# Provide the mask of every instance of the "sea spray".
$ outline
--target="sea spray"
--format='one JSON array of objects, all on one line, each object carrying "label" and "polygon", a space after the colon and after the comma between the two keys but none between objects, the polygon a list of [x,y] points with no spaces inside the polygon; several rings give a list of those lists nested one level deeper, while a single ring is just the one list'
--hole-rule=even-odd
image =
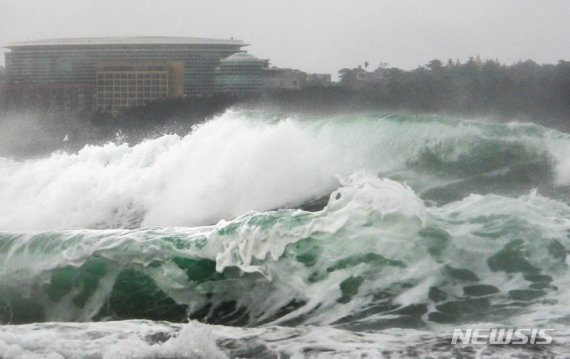
[{"label": "sea spray", "polygon": [[570,137],[532,124],[499,124],[432,117],[390,116],[359,116],[309,120],[300,118],[265,121],[262,115],[251,118],[240,112],[229,112],[201,126],[185,137],[167,135],[132,146],[112,143],[102,146],[87,146],[77,153],[55,153],[48,158],[20,161],[0,160],[0,202],[3,206],[0,222],[0,230],[42,230],[62,228],[134,228],[142,226],[191,226],[217,223],[219,219],[231,219],[249,210],[263,211],[286,207],[294,208],[309,199],[328,194],[338,186],[337,174],[347,176],[359,170],[366,170],[406,182],[428,199],[440,202],[461,199],[465,193],[498,192],[510,195],[536,186],[549,187],[568,184],[567,178]]},{"label": "sea spray", "polygon": [[[540,350],[544,357],[559,355],[568,343],[568,251],[570,247],[570,213],[568,191],[569,135],[530,124],[463,121],[438,116],[362,115],[315,119],[230,111],[181,137],[168,135],[133,146],[112,143],[102,146],[88,146],[77,153],[56,153],[47,158],[19,161],[0,159],[0,323],[0,344],[0,356],[11,358],[50,357],[141,358],[282,357],[366,355],[370,357],[413,357],[419,354],[440,357],[505,354],[486,347],[453,347],[447,334],[458,328],[554,328],[553,345]],[[528,348],[510,348],[509,354],[530,358],[538,355]],[[327,198],[321,206],[305,204],[319,198]]]}]

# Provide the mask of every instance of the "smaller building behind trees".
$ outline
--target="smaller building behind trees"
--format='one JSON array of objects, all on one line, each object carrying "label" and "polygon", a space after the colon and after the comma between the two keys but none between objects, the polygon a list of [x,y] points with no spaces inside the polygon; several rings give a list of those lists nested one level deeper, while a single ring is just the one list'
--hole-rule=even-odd
[{"label": "smaller building behind trees", "polygon": [[240,52],[232,55],[220,61],[220,65],[216,69],[216,87],[218,92],[223,93],[238,94],[240,95],[260,92],[264,84],[263,78],[264,74],[264,70],[268,67],[269,61],[264,59],[260,59],[250,54],[244,52]]}]

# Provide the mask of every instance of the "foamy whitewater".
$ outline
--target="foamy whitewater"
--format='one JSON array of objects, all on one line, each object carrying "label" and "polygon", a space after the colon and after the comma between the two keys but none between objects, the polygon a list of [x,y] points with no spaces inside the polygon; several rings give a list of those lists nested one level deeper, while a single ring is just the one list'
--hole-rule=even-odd
[{"label": "foamy whitewater", "polygon": [[[568,252],[570,248],[570,135],[532,124],[470,121],[440,116],[356,115],[313,119],[272,113],[230,111],[194,129],[186,136],[167,135],[131,146],[125,142],[85,147],[77,153],[57,152],[46,158],[18,161],[0,158],[0,349],[0,358],[431,358],[564,357],[570,354],[570,280]],[[553,328],[552,345],[513,345],[449,344],[454,328]]]}]

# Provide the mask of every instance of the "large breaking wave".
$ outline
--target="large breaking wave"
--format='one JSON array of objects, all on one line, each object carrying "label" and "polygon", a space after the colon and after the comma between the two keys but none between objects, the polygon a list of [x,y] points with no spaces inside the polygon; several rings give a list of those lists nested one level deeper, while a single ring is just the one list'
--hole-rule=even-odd
[{"label": "large breaking wave", "polygon": [[[462,121],[438,117],[384,116],[359,116],[307,120],[255,113],[230,112],[193,130],[184,138],[168,135],[130,147],[126,143],[87,147],[75,154],[57,153],[48,158],[16,162],[5,158],[0,165],[0,317],[1,323],[37,323],[0,329],[0,356],[19,357],[47,355],[109,357],[261,357],[317,355],[379,354],[410,356],[414,353],[452,352],[441,332],[464,325],[557,328],[559,343],[567,338],[569,283],[567,256],[570,245],[570,208],[568,204],[570,136],[531,124]],[[21,340],[40,335],[44,350]],[[99,352],[87,342],[93,336],[107,346]],[[42,322],[117,322],[56,325]],[[61,338],[52,344],[38,332]],[[405,344],[409,353],[394,349]],[[421,346],[427,335],[433,343]],[[120,342],[126,338],[137,347]],[[220,325],[204,326],[195,321]],[[472,347],[461,354],[469,357]]]},{"label": "large breaking wave", "polygon": [[145,226],[192,226],[216,223],[220,219],[231,219],[249,210],[261,211],[298,205],[304,201],[327,194],[338,186],[335,175],[349,175],[359,170],[366,170],[409,183],[418,193],[429,191],[434,199],[461,199],[466,193],[499,190],[495,188],[486,189],[481,183],[496,187],[502,184],[505,190],[511,188],[570,184],[570,136],[530,124],[502,124],[462,121],[437,117],[388,116],[360,116],[307,120],[238,112],[230,112],[197,128],[186,137],[168,135],[133,146],[112,143],[102,146],[87,146],[76,154],[56,153],[48,158],[18,162],[6,159],[0,160],[0,202],[4,208],[0,221],[0,230],[41,230],[61,228],[117,228]]}]

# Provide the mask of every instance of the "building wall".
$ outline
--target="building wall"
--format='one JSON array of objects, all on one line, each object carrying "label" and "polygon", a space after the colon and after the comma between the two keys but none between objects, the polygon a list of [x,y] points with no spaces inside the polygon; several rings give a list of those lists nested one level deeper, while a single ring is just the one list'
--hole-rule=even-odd
[{"label": "building wall", "polygon": [[6,79],[5,68],[1,66],[0,67],[0,108],[3,108],[6,104]]},{"label": "building wall", "polygon": [[288,69],[273,67],[265,70],[264,77],[264,87],[268,89],[284,89],[297,90],[301,89],[305,87],[307,82],[307,74],[303,71],[292,69]]},{"label": "building wall", "polygon": [[[91,84],[95,86],[97,82],[97,72],[100,64],[110,62],[124,62],[157,61],[179,63],[179,72],[171,75],[182,77],[183,94],[189,96],[201,96],[213,94],[216,90],[215,83],[215,70],[221,59],[238,52],[242,45],[215,44],[209,45],[166,44],[154,45],[123,45],[36,46],[13,47],[6,55],[8,90],[15,89],[9,96],[11,103],[23,102],[23,98],[16,98],[21,95],[26,99],[24,87],[32,89],[43,87],[63,86],[67,84]],[[173,88],[169,90],[180,94],[180,88]],[[48,89],[46,95],[51,98]]]},{"label": "building wall", "polygon": [[262,88],[263,82],[263,69],[266,65],[266,61],[262,60],[246,62],[234,62],[224,63],[223,61],[217,70],[216,82],[218,91],[224,93],[243,94],[259,92]]},{"label": "building wall", "polygon": [[184,96],[184,64],[181,62],[173,62],[169,64],[168,69],[169,82],[168,97],[175,98],[180,98]]},{"label": "building wall", "polygon": [[97,73],[97,111],[116,113],[125,108],[144,105],[150,102],[168,98],[182,96],[182,71],[183,67],[181,63],[165,63],[150,62],[137,64],[117,63],[111,63],[100,66]]},{"label": "building wall", "polygon": [[76,112],[87,110],[95,110],[95,98],[96,86],[92,83],[66,83],[44,84],[26,84],[10,83],[5,85],[5,105],[11,106],[42,109],[58,111]]}]

